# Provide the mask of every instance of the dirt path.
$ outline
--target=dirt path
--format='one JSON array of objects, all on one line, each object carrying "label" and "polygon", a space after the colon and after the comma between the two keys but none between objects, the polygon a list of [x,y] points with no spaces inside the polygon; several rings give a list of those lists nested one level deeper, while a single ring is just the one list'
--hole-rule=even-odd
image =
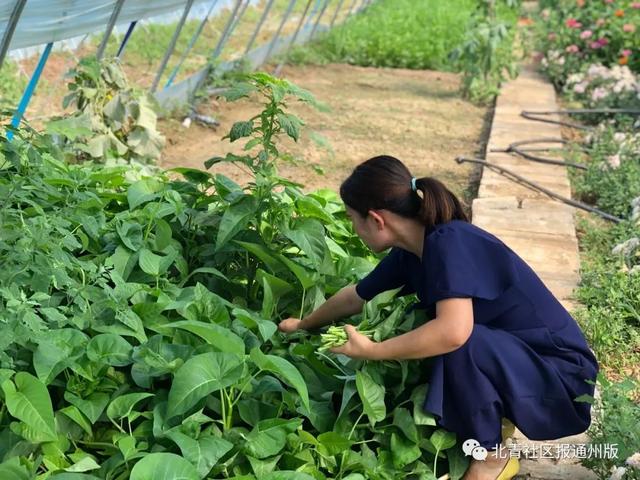
[{"label": "dirt path", "polygon": [[[429,71],[367,68],[338,64],[323,66],[288,67],[282,72],[283,77],[310,91],[332,109],[328,113],[316,111],[303,104],[291,104],[291,109],[307,122],[308,127],[327,138],[334,152],[320,148],[305,134],[298,144],[283,142],[297,160],[297,165],[285,164],[280,166],[280,173],[305,185],[308,190],[325,186],[336,190],[354,166],[372,156],[386,154],[398,157],[418,176],[435,176],[446,183],[456,193],[469,200],[474,195],[474,168],[468,164],[458,165],[453,159],[458,155],[476,155],[482,150],[487,110],[460,99],[458,93],[459,77],[454,74]],[[216,131],[193,124],[185,129],[178,120],[163,120],[160,128],[168,138],[161,162],[163,167],[186,166],[201,169],[206,158],[241,149],[221,140],[235,121],[248,119],[260,110],[257,101],[226,103],[222,100],[201,106],[199,110],[216,117],[222,125]],[[246,180],[247,175],[233,165],[215,165],[210,171],[224,173],[237,181]]]}]

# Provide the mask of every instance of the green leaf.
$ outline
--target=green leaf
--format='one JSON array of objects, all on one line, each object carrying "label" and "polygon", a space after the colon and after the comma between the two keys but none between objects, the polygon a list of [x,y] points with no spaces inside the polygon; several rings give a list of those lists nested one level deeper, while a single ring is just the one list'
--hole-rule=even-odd
[{"label": "green leaf", "polygon": [[333,431],[329,431],[318,435],[317,440],[325,451],[324,453],[328,456],[334,456],[344,452],[350,449],[354,442]]},{"label": "green leaf", "polygon": [[431,435],[430,440],[431,442],[437,450],[445,450],[455,446],[456,442],[456,435],[443,429],[438,429]]},{"label": "green leaf", "polygon": [[399,469],[403,469],[403,468],[421,457],[422,453],[418,445],[410,441],[405,440],[401,437],[392,432],[391,439],[391,450],[394,466]]},{"label": "green leaf", "polygon": [[28,468],[20,463],[20,457],[12,457],[0,464],[0,478],[10,480],[32,480],[32,475]]},{"label": "green leaf", "polygon": [[65,400],[74,405],[88,418],[91,424],[95,424],[108,404],[110,399],[109,394],[98,392],[94,392],[85,399],[79,397],[67,390],[64,394]]},{"label": "green leaf", "polygon": [[274,313],[274,309],[276,305],[276,302],[274,298],[273,291],[270,286],[269,281],[266,277],[262,277],[263,295],[263,299],[261,311],[261,316],[264,318],[271,318]]},{"label": "green leaf", "polygon": [[131,355],[133,348],[129,342],[119,335],[108,333],[96,335],[89,341],[86,352],[87,356],[91,361],[98,362],[103,362],[112,366],[125,366],[131,364]]},{"label": "green leaf", "polygon": [[179,321],[163,325],[162,328],[176,328],[188,331],[198,336],[221,352],[226,352],[244,356],[245,350],[245,345],[242,339],[230,330],[214,323],[208,323],[197,321]]},{"label": "green leaf", "polygon": [[155,248],[161,251],[170,245],[172,238],[172,231],[171,226],[164,220],[159,218],[155,220],[156,224],[155,229]]},{"label": "green leaf", "polygon": [[127,197],[130,211],[135,209],[135,208],[143,203],[153,200],[159,196],[159,192],[163,191],[164,184],[157,179],[153,178],[146,178],[136,182],[130,186],[127,192]]},{"label": "green leaf", "polygon": [[65,469],[65,471],[70,472],[80,472],[80,473],[93,470],[99,469],[100,465],[92,458],[87,455],[80,460],[75,463],[71,466]]},{"label": "green leaf", "polygon": [[403,433],[408,439],[415,443],[419,443],[419,440],[417,428],[412,416],[408,410],[404,408],[395,408],[393,414],[393,425],[397,426]]},{"label": "green leaf", "polygon": [[243,371],[243,358],[229,353],[217,352],[212,352],[194,356],[177,370],[168,397],[167,419],[185,412],[207,395],[233,384],[241,378]]},{"label": "green leaf", "polygon": [[299,134],[300,128],[305,124],[302,120],[293,114],[279,113],[277,117],[279,123],[282,128],[290,138],[297,142],[299,138]]},{"label": "green leaf", "polygon": [[277,326],[273,321],[260,318],[258,315],[240,308],[232,309],[232,315],[242,322],[249,329],[257,329],[264,343],[269,340],[277,330]]},{"label": "green leaf", "polygon": [[287,434],[291,433],[301,426],[302,419],[293,419],[287,420],[285,419],[275,418],[262,421],[246,436],[246,442],[245,447],[249,455],[251,455],[259,459],[263,459],[277,454],[285,447],[287,439]]},{"label": "green leaf", "polygon": [[414,421],[416,425],[436,426],[435,416],[425,411],[423,407],[425,401],[428,388],[428,385],[424,384],[416,387],[412,393],[411,398],[414,405],[413,414]]},{"label": "green leaf", "polygon": [[234,241],[235,244],[239,245],[251,253],[255,256],[267,266],[271,272],[276,273],[281,270],[283,267],[276,257],[273,256],[272,253],[266,246],[254,243],[235,240]]},{"label": "green leaf", "polygon": [[463,452],[461,448],[453,448],[447,451],[447,457],[449,465],[449,473],[451,480],[458,480],[462,478],[466,472],[469,466],[470,458],[466,456]]},{"label": "green leaf", "polygon": [[154,396],[152,393],[144,393],[132,393],[119,396],[110,403],[107,409],[107,416],[114,421],[118,419],[126,417],[130,415],[135,405],[142,400]]},{"label": "green leaf", "polygon": [[146,273],[155,277],[159,276],[162,272],[163,274],[166,269],[163,265],[163,261],[165,257],[154,254],[149,249],[143,248],[140,252],[139,261],[139,265],[142,270]]},{"label": "green leaf", "polygon": [[217,462],[221,458],[233,448],[233,444],[223,439],[212,436],[201,436],[196,440],[176,430],[167,432],[166,436],[177,444],[184,458],[191,462],[196,468],[201,478],[206,477],[210,471]]},{"label": "green leaf", "polygon": [[161,452],[163,453],[151,453],[146,455],[135,465],[131,471],[130,480],[201,480],[197,470],[190,462],[175,454]]},{"label": "green leaf", "polygon": [[249,120],[250,121],[243,121],[235,122],[232,127],[229,134],[222,138],[229,138],[231,142],[233,142],[240,138],[250,136],[253,130],[253,121]]},{"label": "green leaf", "polygon": [[323,264],[328,255],[328,247],[325,241],[325,230],[323,226],[318,220],[312,219],[306,219],[296,223],[293,229],[287,229],[283,231],[284,235],[288,238],[306,254],[315,264],[319,266]]},{"label": "green leaf", "polygon": [[314,477],[305,473],[294,471],[289,471],[281,470],[279,471],[274,471],[264,476],[259,480],[314,480]]},{"label": "green leaf", "polygon": [[308,289],[316,284],[316,280],[313,274],[307,270],[301,265],[293,261],[281,254],[278,254],[277,257],[281,262],[285,264],[288,269],[297,277],[301,284],[304,289]]},{"label": "green leaf", "polygon": [[279,376],[285,383],[296,389],[304,406],[308,409],[310,409],[308,392],[306,384],[298,369],[288,361],[281,357],[273,355],[266,355],[258,348],[254,348],[250,354],[251,358],[260,369],[272,372]]},{"label": "green leaf", "polygon": [[141,248],[143,244],[143,234],[141,225],[132,222],[116,223],[116,230],[124,245],[135,252]]},{"label": "green leaf", "polygon": [[256,87],[251,84],[246,82],[234,84],[231,88],[227,89],[220,94],[222,96],[229,102],[237,100],[244,97],[248,97],[250,94],[259,91]]},{"label": "green leaf", "polygon": [[216,250],[218,250],[234,237],[240,231],[244,229],[255,215],[257,204],[255,197],[251,196],[245,196],[242,200],[229,206],[224,213],[220,225],[216,241]]},{"label": "green leaf", "polygon": [[275,468],[282,455],[278,455],[271,458],[268,458],[263,460],[255,458],[247,454],[247,459],[248,459],[252,469],[257,478],[263,478],[267,474],[271,473]]},{"label": "green leaf", "polygon": [[10,379],[2,383],[7,408],[10,414],[21,421],[36,432],[38,441],[44,442],[57,440],[55,421],[50,395],[45,385],[35,377],[25,372],[19,372],[14,376],[15,385]]},{"label": "green leaf", "polygon": [[372,378],[364,371],[356,371],[356,384],[357,390],[363,405],[364,411],[368,417],[371,425],[383,420],[386,416],[386,408],[384,400],[385,392],[384,386],[376,384]]},{"label": "green leaf", "polygon": [[88,116],[81,113],[81,115],[74,115],[52,120],[46,123],[46,132],[52,135],[60,135],[72,141],[82,137],[88,137],[93,135],[93,131],[87,126]]},{"label": "green leaf", "polygon": [[80,411],[76,406],[70,405],[59,410],[59,412],[65,415],[76,423],[89,435],[93,435],[91,425],[87,419]]}]

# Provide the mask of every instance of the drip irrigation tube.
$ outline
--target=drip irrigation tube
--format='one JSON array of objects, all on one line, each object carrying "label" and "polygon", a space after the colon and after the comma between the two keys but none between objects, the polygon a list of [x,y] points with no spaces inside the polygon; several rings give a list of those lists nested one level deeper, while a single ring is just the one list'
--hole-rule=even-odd
[{"label": "drip irrigation tube", "polygon": [[521,116],[530,120],[566,126],[572,128],[583,130],[591,130],[595,127],[589,126],[581,125],[560,120],[555,120],[541,117],[553,115],[574,115],[600,113],[605,114],[626,114],[640,116],[640,110],[634,109],[613,109],[603,108],[601,109],[570,109],[551,111],[522,111]]},{"label": "drip irrigation tube", "polygon": [[608,220],[617,223],[622,222],[622,219],[586,204],[560,195],[505,168],[481,159],[461,157],[456,157],[456,162],[460,164],[466,162],[479,164],[498,172],[498,173],[515,182],[520,183],[527,187],[531,188],[532,190],[541,192],[553,198],[576,208],[595,213]]},{"label": "drip irrigation tube", "polygon": [[529,151],[539,151],[562,150],[561,148],[559,149],[547,148],[543,147],[535,149],[536,148],[519,148],[524,145],[543,143],[557,143],[565,145],[570,142],[563,139],[553,138],[539,138],[511,143],[506,149],[491,149],[490,152],[509,153],[514,153],[525,159],[547,164],[559,165],[587,170],[586,166],[582,164],[553,159],[530,154]]}]

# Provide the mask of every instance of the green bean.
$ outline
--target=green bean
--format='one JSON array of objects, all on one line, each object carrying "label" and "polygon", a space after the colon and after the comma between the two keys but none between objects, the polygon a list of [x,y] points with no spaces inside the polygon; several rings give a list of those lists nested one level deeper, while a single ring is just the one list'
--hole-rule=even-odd
[{"label": "green bean", "polygon": [[[347,343],[348,339],[348,335],[344,327],[330,326],[326,333],[321,334],[321,345],[318,349],[318,351],[323,352],[335,347],[339,347]],[[371,331],[362,331],[361,333],[369,337],[374,333]]]}]

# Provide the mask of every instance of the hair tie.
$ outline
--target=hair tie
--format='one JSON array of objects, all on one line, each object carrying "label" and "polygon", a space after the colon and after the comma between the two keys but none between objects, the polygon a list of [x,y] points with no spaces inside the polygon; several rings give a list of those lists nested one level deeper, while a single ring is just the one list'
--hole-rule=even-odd
[{"label": "hair tie", "polygon": [[413,192],[415,192],[417,191],[416,180],[417,180],[416,177],[412,177],[411,182],[411,188]]}]

